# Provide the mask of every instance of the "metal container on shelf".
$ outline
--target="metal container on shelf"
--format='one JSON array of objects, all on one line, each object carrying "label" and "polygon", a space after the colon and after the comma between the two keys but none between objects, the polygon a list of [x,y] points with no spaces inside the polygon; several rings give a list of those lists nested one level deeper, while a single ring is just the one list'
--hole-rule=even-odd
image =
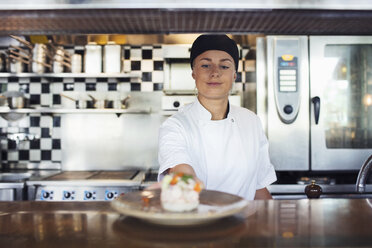
[{"label": "metal container on shelf", "polygon": [[121,46],[116,44],[113,42],[108,42],[108,44],[104,46],[104,52],[103,71],[106,73],[118,73],[120,72],[121,64]]},{"label": "metal container on shelf", "polygon": [[85,51],[84,68],[86,73],[101,73],[102,71],[102,46],[98,45],[95,43],[89,43],[89,44],[85,46]]},{"label": "metal container on shelf", "polygon": [[47,48],[45,44],[35,44],[32,50],[32,71],[35,73],[40,73],[40,74],[45,72],[46,62],[47,54],[46,56],[47,50]]},{"label": "metal container on shelf", "polygon": [[79,54],[73,54],[71,57],[71,72],[74,73],[81,73],[82,71],[82,56]]}]

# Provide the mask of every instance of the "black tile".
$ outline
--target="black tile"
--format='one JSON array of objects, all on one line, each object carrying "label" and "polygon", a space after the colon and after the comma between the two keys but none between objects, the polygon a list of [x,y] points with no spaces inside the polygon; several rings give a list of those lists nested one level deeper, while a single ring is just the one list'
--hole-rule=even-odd
[{"label": "black tile", "polygon": [[18,82],[19,80],[19,78],[17,77],[9,77],[8,80],[8,82]]},{"label": "black tile", "polygon": [[142,59],[152,59],[153,55],[152,52],[153,51],[149,49],[146,49],[142,50]]},{"label": "black tile", "polygon": [[29,83],[20,83],[19,86],[19,90],[24,93],[29,93]]},{"label": "black tile", "polygon": [[63,85],[64,91],[73,91],[74,89],[74,83],[64,83]]},{"label": "black tile", "polygon": [[108,78],[97,78],[97,82],[108,82]]},{"label": "black tile", "polygon": [[17,147],[17,146],[16,142],[12,140],[8,140],[8,150],[11,149],[16,149]]},{"label": "black tile", "polygon": [[41,128],[41,138],[50,138],[51,137],[49,132],[49,128]]},{"label": "black tile", "polygon": [[152,80],[152,72],[143,72],[142,75],[142,81],[147,82],[151,82]]},{"label": "black tile", "polygon": [[155,45],[154,44],[153,49],[161,49],[162,48],[161,45]]},{"label": "black tile", "polygon": [[42,83],[41,86],[41,93],[50,93],[50,84],[48,83]]},{"label": "black tile", "polygon": [[154,65],[153,66],[155,71],[162,71],[164,66],[162,65],[164,65],[164,61],[154,61]]},{"label": "black tile", "polygon": [[29,150],[19,150],[19,160],[29,160]]},{"label": "black tile", "polygon": [[140,91],[141,90],[140,85],[140,83],[131,83],[131,91]]},{"label": "black tile", "polygon": [[61,104],[61,96],[58,94],[53,94],[53,105],[57,105]]},{"label": "black tile", "polygon": [[242,73],[241,72],[237,72],[237,77],[235,81],[236,82],[242,82]]},{"label": "black tile", "polygon": [[34,149],[32,150],[36,149],[40,149],[40,140],[38,139],[34,140],[30,140],[30,149]]},{"label": "black tile", "polygon": [[246,80],[244,81],[249,82],[256,82],[256,72],[246,72]]},{"label": "black tile", "polygon": [[96,83],[86,83],[85,87],[86,85],[86,91],[96,91]]},{"label": "black tile", "polygon": [[62,78],[55,77],[57,78],[51,78],[51,80],[49,81],[54,82],[63,82],[63,78],[61,77]]},{"label": "black tile", "polygon": [[130,78],[118,78],[118,81],[121,82],[130,82]]},{"label": "black tile", "polygon": [[31,79],[30,77],[30,82],[41,82],[41,78],[39,77],[32,77]]},{"label": "black tile", "polygon": [[154,83],[153,88],[154,91],[162,91],[163,89],[163,83]]},{"label": "black tile", "polygon": [[108,91],[116,91],[117,89],[117,83],[108,83]]},{"label": "black tile", "polygon": [[52,149],[61,149],[61,140],[59,139],[52,139]]},{"label": "black tile", "polygon": [[41,150],[41,160],[51,160],[51,150]]},{"label": "black tile", "polygon": [[131,61],[131,69],[132,71],[136,71],[141,70],[141,61]]},{"label": "black tile", "polygon": [[7,160],[8,155],[7,151],[1,151],[1,157],[2,161],[7,161],[8,159]]},{"label": "black tile", "polygon": [[74,82],[85,82],[86,79],[84,78],[74,78]]},{"label": "black tile", "polygon": [[130,59],[130,50],[129,49],[125,49],[124,54],[124,59],[128,59],[126,60]]},{"label": "black tile", "polygon": [[32,94],[30,96],[30,104],[33,105],[40,105],[40,95],[36,95]]},{"label": "black tile", "polygon": [[134,45],[130,47],[132,48],[130,49],[140,49],[141,47],[142,46]]},{"label": "black tile", "polygon": [[60,127],[61,125],[61,117],[59,116],[53,116],[53,127]]}]

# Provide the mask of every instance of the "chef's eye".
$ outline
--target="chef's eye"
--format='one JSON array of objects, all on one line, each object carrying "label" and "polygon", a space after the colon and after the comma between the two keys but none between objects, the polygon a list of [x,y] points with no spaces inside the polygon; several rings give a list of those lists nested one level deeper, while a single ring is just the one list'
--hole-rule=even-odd
[{"label": "chef's eye", "polygon": [[204,64],[200,66],[203,68],[207,68],[211,67],[207,64]]},{"label": "chef's eye", "polygon": [[230,68],[231,67],[224,65],[219,66],[222,67],[220,68],[225,70]]}]

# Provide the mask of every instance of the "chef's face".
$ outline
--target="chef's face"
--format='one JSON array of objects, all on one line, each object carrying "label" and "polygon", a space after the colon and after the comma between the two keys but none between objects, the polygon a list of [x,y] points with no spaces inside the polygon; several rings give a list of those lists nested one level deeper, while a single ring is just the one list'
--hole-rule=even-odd
[{"label": "chef's face", "polygon": [[223,51],[215,50],[208,50],[195,58],[193,68],[192,76],[196,82],[196,86],[198,90],[198,94],[199,100],[216,99],[227,99],[233,83],[237,77],[233,58],[227,53]]}]

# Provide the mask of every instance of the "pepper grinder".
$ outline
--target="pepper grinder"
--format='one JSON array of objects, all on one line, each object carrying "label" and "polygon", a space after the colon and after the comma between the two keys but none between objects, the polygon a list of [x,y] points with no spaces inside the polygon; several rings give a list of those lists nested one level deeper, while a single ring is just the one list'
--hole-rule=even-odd
[{"label": "pepper grinder", "polygon": [[319,198],[322,193],[322,188],[318,185],[314,183],[317,181],[313,180],[312,180],[310,185],[307,185],[305,188],[305,193],[309,199],[312,199]]}]

